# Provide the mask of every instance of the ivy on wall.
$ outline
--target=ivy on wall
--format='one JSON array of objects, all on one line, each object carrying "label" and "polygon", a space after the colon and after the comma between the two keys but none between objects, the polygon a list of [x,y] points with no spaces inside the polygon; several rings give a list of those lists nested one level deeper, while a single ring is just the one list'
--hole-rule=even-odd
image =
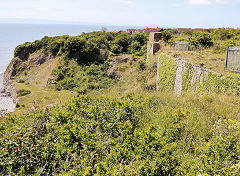
[{"label": "ivy on wall", "polygon": [[[185,91],[209,92],[222,93],[233,93],[238,95],[240,91],[240,75],[235,73],[231,73],[227,75],[222,75],[219,73],[213,72],[186,62],[184,68],[182,72],[182,90]],[[159,90],[173,90],[175,86],[176,71],[179,66],[174,58],[170,56],[165,53],[161,53],[159,57],[159,61],[158,72],[159,80],[158,82]]]},{"label": "ivy on wall", "polygon": [[173,90],[174,88],[176,74],[177,64],[176,60],[170,56],[166,54],[162,53],[159,57],[159,65],[158,69],[159,79],[158,83],[159,87],[159,90]]}]

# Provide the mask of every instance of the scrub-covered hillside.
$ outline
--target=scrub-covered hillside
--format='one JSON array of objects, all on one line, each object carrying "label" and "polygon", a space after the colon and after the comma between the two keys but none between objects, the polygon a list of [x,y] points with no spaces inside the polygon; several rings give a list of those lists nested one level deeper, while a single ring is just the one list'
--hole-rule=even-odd
[{"label": "scrub-covered hillside", "polygon": [[[240,100],[237,81],[224,82],[221,78],[211,81],[211,88],[217,89],[189,89],[190,86],[184,88],[179,98],[174,93],[174,82],[177,66],[174,59],[176,54],[183,56],[184,52],[173,53],[171,43],[182,35],[194,38],[195,34],[186,34],[176,33],[172,30],[163,31],[164,48],[150,61],[146,62],[147,34],[90,33],[75,37],[64,36],[51,38],[46,37],[39,41],[18,46],[15,51],[15,57],[8,68],[5,77],[10,79],[17,88],[18,107],[16,112],[5,117],[0,122],[0,175],[164,175],[211,175],[239,175],[240,169],[240,108],[239,104]],[[191,52],[213,51],[215,44],[214,39],[211,46],[196,46]],[[233,91],[219,91],[223,85],[226,90],[234,87]],[[157,68],[157,58],[160,54],[160,64],[162,68]],[[214,32],[204,31],[210,38]],[[156,91],[156,84],[159,84],[159,91]],[[159,83],[155,80],[159,73]],[[224,51],[218,49],[219,53]]]}]

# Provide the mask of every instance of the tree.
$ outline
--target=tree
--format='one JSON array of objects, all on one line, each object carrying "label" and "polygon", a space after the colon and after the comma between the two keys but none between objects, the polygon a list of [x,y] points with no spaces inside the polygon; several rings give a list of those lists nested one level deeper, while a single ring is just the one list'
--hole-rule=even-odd
[{"label": "tree", "polygon": [[107,32],[107,28],[106,27],[102,27],[102,32]]}]

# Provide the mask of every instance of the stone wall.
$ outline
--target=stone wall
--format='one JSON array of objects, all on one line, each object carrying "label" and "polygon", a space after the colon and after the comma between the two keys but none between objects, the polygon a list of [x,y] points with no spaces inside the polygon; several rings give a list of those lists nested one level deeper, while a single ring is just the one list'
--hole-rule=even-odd
[{"label": "stone wall", "polygon": [[[203,84],[204,80],[206,80],[208,76],[208,73],[212,73],[212,71],[208,70],[207,69],[190,63],[185,61],[178,58],[175,58],[177,65],[175,81],[174,89],[174,93],[178,96],[179,96],[182,94],[183,88],[184,86],[186,90],[187,89],[191,88],[193,91],[197,91],[199,86],[202,84]],[[182,85],[184,84],[189,84],[187,85]],[[187,78],[188,80],[185,79]],[[183,80],[184,79],[186,80]]]},{"label": "stone wall", "polygon": [[178,58],[174,58],[165,53],[162,53],[159,55],[157,68],[158,68],[156,79],[157,83],[156,88],[161,91],[163,90],[172,91],[178,96],[182,96],[181,95],[183,91],[189,91],[199,93],[199,92],[224,93],[233,93],[239,95],[240,93],[240,74],[231,74],[223,75],[221,74],[191,63],[185,61]]},{"label": "stone wall", "polygon": [[155,54],[161,49],[161,43],[159,42],[153,42],[149,41],[147,45],[147,60],[148,60],[152,59]]},{"label": "stone wall", "polygon": [[160,32],[151,32],[149,37],[149,41],[154,42],[159,42],[160,41],[162,37],[162,33]]}]

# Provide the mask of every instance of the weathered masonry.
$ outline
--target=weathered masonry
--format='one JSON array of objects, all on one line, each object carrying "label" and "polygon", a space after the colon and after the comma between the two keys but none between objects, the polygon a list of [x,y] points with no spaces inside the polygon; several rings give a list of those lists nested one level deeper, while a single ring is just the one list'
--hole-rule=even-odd
[{"label": "weathered masonry", "polygon": [[174,50],[183,51],[188,51],[189,49],[189,43],[187,42],[179,41],[175,41],[174,44],[173,48],[174,46]]},{"label": "weathered masonry", "polygon": [[226,68],[227,70],[231,70],[236,72],[240,72],[240,47],[227,47],[226,56]]},{"label": "weathered masonry", "polygon": [[[158,53],[163,45],[161,38],[162,38],[162,34],[159,32],[155,33],[150,33],[148,45],[147,56],[147,61],[157,59],[156,67],[157,65],[156,85],[156,89],[159,91],[168,90],[166,91],[171,91],[177,96],[181,96],[182,92],[187,92],[189,91],[199,93],[201,92],[232,93],[239,95],[240,86],[240,77],[238,74],[230,75],[223,75],[219,73],[209,70],[201,66],[196,65],[181,59],[174,57],[163,51]],[[226,68],[239,72],[240,72],[240,47],[228,47],[227,49]],[[189,48],[189,43],[181,42],[175,44],[176,50],[183,51],[187,51]],[[153,57],[157,55],[155,54],[159,54],[158,57]],[[148,62],[151,64],[153,62]]]},{"label": "weathered masonry", "polygon": [[162,37],[162,33],[160,32],[151,32],[150,35],[149,40],[147,44],[147,60],[151,60],[149,59],[153,58],[154,54],[158,52],[161,48],[161,43],[160,41]]}]

